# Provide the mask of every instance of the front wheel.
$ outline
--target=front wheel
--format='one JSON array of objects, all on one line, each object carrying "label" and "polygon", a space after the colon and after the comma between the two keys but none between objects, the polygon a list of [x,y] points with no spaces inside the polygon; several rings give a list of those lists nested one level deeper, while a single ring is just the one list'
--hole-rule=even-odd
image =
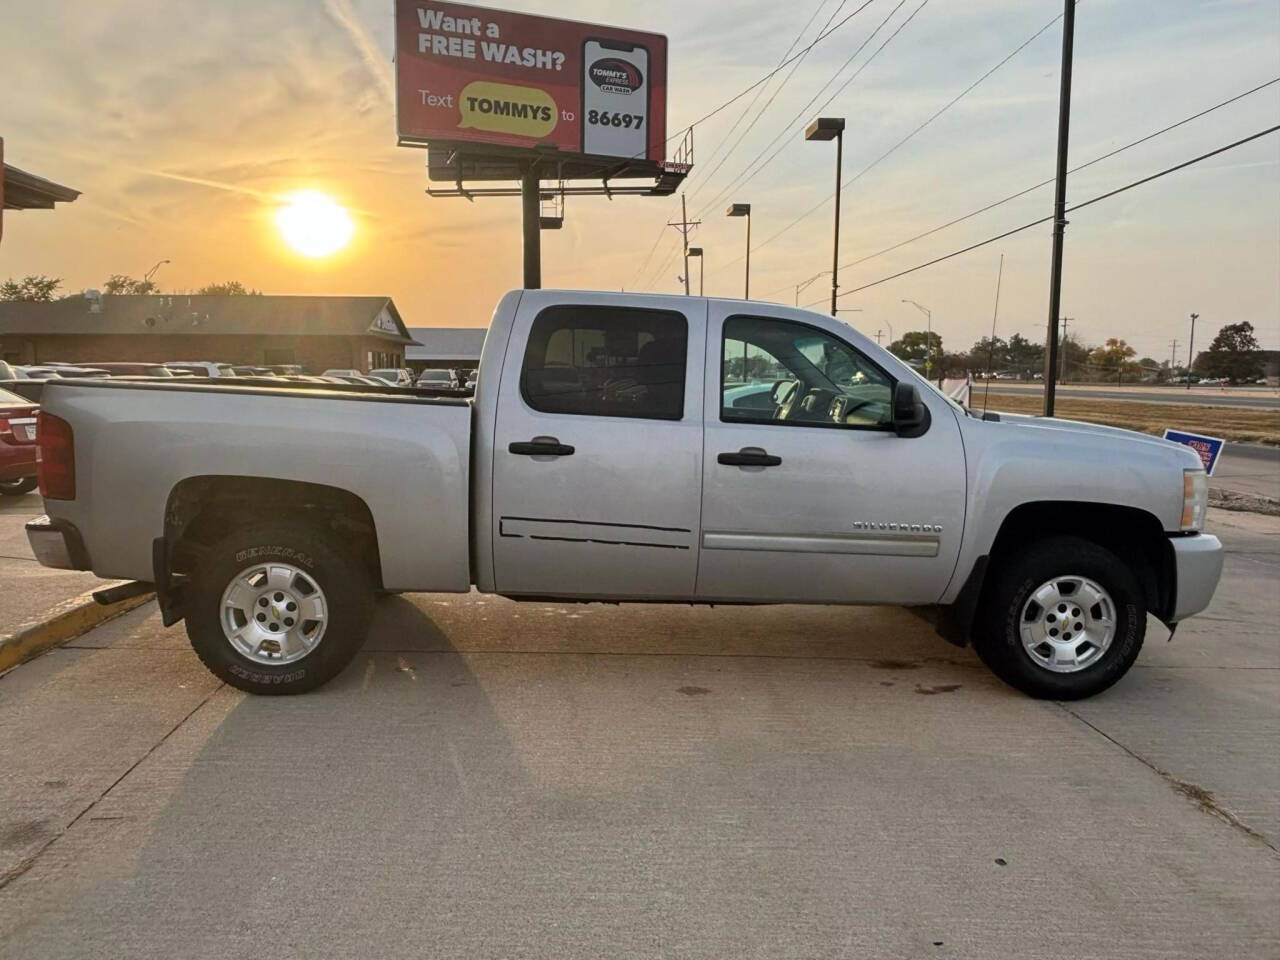
[{"label": "front wheel", "polygon": [[373,586],[367,571],[326,538],[301,525],[281,524],[236,531],[209,549],[192,575],[186,610],[187,634],[196,653],[209,669],[228,684],[250,693],[273,695],[300,693],[315,689],[341,672],[362,646],[372,614]]},{"label": "front wheel", "polygon": [[972,639],[978,656],[1004,681],[1035,698],[1066,700],[1082,699],[1101,692],[1117,682],[1135,662],[1145,637],[1147,606],[1143,588],[1128,566],[1111,551],[1079,537],[1057,536],[1032,543],[1006,558],[995,572]]},{"label": "front wheel", "polygon": [[38,482],[37,477],[25,477],[14,480],[0,481],[0,495],[11,496],[17,496],[24,495],[37,488]]}]

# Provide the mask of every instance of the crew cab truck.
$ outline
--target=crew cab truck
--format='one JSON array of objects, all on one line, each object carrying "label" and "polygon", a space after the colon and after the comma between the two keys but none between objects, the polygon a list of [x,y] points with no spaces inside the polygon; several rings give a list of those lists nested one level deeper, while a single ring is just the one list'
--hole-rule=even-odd
[{"label": "crew cab truck", "polygon": [[894,604],[937,607],[940,633],[975,650],[1002,679],[1033,696],[1072,699],[1098,693],[1122,677],[1140,653],[1149,612],[1170,626],[1208,605],[1221,572],[1221,544],[1205,532],[1206,474],[1193,451],[1146,435],[1052,419],[975,414],[951,401],[874,342],[834,318],[774,304],[704,298],[553,291],[514,291],[499,302],[484,343],[475,398],[390,395],[369,387],[312,388],[269,381],[51,382],[39,422],[40,480],[48,514],[26,528],[40,562],[154,584],[166,625],[184,617],[192,646],[212,672],[243,691],[270,694],[310,691],[341,671],[361,646],[379,592],[478,590],[520,600],[728,603]]}]

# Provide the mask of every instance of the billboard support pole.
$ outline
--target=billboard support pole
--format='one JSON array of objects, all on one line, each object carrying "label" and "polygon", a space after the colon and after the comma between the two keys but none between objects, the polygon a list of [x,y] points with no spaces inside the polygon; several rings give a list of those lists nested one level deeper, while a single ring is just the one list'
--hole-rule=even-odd
[{"label": "billboard support pole", "polygon": [[528,289],[541,289],[540,222],[540,182],[535,162],[526,168],[521,183],[523,242],[523,288]]}]

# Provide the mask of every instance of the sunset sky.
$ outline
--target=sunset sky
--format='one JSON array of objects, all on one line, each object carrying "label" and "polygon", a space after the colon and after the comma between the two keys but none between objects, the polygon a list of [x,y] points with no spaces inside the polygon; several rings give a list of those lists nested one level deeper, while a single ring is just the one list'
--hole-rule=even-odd
[{"label": "sunset sky", "polygon": [[[64,278],[64,292],[100,285],[113,272],[141,276],[157,259],[172,259],[156,276],[164,290],[181,290],[231,278],[271,293],[390,294],[410,326],[483,326],[501,292],[521,284],[519,201],[427,198],[424,151],[395,146],[391,0],[222,0],[216,3],[60,0],[10,11],[0,42],[0,131],[10,163],[84,191],[81,199],[57,210],[8,214],[0,251],[0,279],[37,272]],[[1168,358],[1173,337],[1185,348],[1188,312],[1200,312],[1200,345],[1223,323],[1250,319],[1267,348],[1280,348],[1280,135],[1273,135],[1073,215],[1067,234],[1063,311],[1086,342],[1119,335],[1156,360]],[[1084,161],[1280,75],[1280,2],[1266,0],[1080,0],[1077,17],[1072,163]],[[1060,31],[1056,25],[845,193],[841,262],[872,253],[1053,175]],[[832,192],[834,146],[803,142],[801,108],[897,3],[876,0],[811,52],[714,177],[706,178],[754,114],[725,142],[749,96],[696,129],[695,171],[687,185],[691,215],[710,207],[692,242],[707,249],[707,293],[742,296],[743,222],[723,216],[728,200],[753,203],[753,243],[760,244]],[[856,173],[938,110],[1060,11],[1058,0],[930,0],[824,114],[847,117],[845,178]],[[665,33],[670,38],[669,134],[690,123],[774,67],[820,2],[520,2],[505,7]],[[850,323],[869,332],[919,328],[921,318],[903,297],[929,305],[948,349],[965,349],[990,329],[998,259],[1006,254],[998,333],[1043,338],[1050,247],[1048,224],[845,299]],[[677,232],[662,225],[680,214],[677,198],[570,199],[563,231],[543,234],[544,286],[678,291]],[[1280,117],[1280,84],[1074,176],[1068,198],[1078,202],[1270,126]],[[843,287],[858,286],[1050,213],[1051,186],[841,274]],[[752,253],[752,294],[791,303],[795,284],[830,265],[831,205]],[[350,246],[332,256],[307,259],[286,246],[274,224],[281,196],[299,190],[321,190],[349,209],[356,228]],[[783,129],[788,148],[758,176],[710,205],[716,194]],[[907,0],[842,79],[921,3]],[[841,3],[823,0],[805,43]],[[824,298],[829,280],[807,289],[801,303]],[[784,69],[755,104],[759,109],[779,88]],[[638,269],[664,229],[666,234],[642,272]]]}]

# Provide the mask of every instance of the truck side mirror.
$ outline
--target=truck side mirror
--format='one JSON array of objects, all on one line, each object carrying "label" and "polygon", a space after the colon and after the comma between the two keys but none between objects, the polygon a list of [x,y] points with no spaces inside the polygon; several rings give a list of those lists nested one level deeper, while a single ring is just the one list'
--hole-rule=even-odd
[{"label": "truck side mirror", "polygon": [[910,437],[919,436],[927,429],[929,421],[928,410],[921,400],[917,387],[912,383],[901,381],[894,386],[893,399],[892,424],[895,431],[900,437]]}]

